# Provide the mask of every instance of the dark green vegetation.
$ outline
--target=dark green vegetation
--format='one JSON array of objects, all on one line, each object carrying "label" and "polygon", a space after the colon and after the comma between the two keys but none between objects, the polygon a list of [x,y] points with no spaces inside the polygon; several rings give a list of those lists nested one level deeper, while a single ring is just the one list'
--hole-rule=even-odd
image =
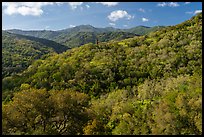
[{"label": "dark green vegetation", "polygon": [[8,30],[8,32],[24,35],[47,39],[52,40],[59,43],[67,46],[71,48],[78,47],[85,44],[90,43],[96,43],[96,38],[100,42],[106,42],[112,40],[121,40],[125,38],[130,38],[134,36],[143,35],[147,34],[147,33],[155,31],[160,29],[164,27],[161,26],[151,27],[140,26],[129,29],[116,29],[111,27],[103,28],[96,28],[90,25],[82,25],[75,27],[57,31],[49,31],[45,30],[41,31],[25,31],[13,29],[14,30]]},{"label": "dark green vegetation", "polygon": [[49,54],[60,53],[67,50],[68,48],[53,41],[48,40],[29,36],[25,36],[16,34],[12,34],[5,31],[2,31],[2,75],[3,77],[13,75],[26,69],[33,61]]},{"label": "dark green vegetation", "polygon": [[63,53],[50,56],[45,59],[40,59],[31,64],[29,68],[19,75],[4,78],[2,83],[3,89],[3,106],[2,119],[3,134],[94,134],[92,135],[132,134],[202,134],[202,12],[191,19],[178,25],[165,28],[159,31],[153,32],[143,36],[131,38],[120,41],[115,41],[99,43],[98,45],[90,43],[77,48],[72,49]]}]

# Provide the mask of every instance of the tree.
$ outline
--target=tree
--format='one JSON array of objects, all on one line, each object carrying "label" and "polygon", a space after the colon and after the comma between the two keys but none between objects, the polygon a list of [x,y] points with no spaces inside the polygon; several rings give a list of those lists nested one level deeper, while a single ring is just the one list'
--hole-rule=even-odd
[{"label": "tree", "polygon": [[14,100],[4,105],[2,109],[3,125],[3,134],[82,134],[82,130],[84,125],[87,121],[88,116],[85,109],[88,104],[88,96],[82,93],[78,93],[70,90],[62,91],[51,91],[49,92],[43,89],[28,89],[15,94],[13,99]]}]

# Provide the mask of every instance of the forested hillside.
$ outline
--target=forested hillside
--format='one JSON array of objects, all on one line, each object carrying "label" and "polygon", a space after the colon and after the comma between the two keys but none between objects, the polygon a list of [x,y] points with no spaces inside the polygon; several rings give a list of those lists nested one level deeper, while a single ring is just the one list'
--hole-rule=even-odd
[{"label": "forested hillside", "polygon": [[138,27],[134,27],[129,29],[124,29],[123,31],[137,34],[138,35],[145,35],[151,32],[153,32],[161,29],[165,27],[163,26],[157,26],[153,27],[141,26],[136,26]]},{"label": "forested hillside", "polygon": [[16,34],[12,34],[5,31],[2,31],[2,75],[3,77],[13,75],[26,69],[34,60],[38,59],[43,56],[47,55],[50,53],[60,53],[67,50],[68,48],[53,41],[33,37],[29,36],[25,36]]},{"label": "forested hillside", "polygon": [[29,68],[19,75],[4,78],[2,82],[3,89],[2,124],[3,134],[40,134],[71,135],[75,134],[98,135],[138,135],[151,134],[155,135],[159,134],[176,135],[181,134],[185,135],[192,134],[198,135],[202,134],[202,12],[188,20],[175,26],[170,26],[143,36],[139,36],[119,41],[102,42],[98,44],[89,43],[77,48],[73,48],[63,53],[50,56],[45,59],[40,59],[31,64]]},{"label": "forested hillside", "polygon": [[25,31],[13,29],[14,30],[7,30],[7,31],[12,33],[30,36],[47,39],[52,40],[56,42],[71,48],[78,47],[85,44],[90,43],[96,43],[97,38],[99,42],[106,42],[112,40],[121,40],[125,38],[130,38],[135,36],[148,34],[150,32],[156,31],[164,27],[155,26],[157,27],[148,27],[140,26],[129,29],[116,29],[111,27],[103,28],[96,28],[90,25],[81,25],[75,27],[57,31],[49,31],[45,30],[41,31]]}]

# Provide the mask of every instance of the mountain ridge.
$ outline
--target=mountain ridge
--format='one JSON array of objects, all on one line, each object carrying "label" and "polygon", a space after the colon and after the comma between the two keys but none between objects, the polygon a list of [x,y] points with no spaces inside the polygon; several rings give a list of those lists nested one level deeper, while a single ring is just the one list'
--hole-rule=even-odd
[{"label": "mountain ridge", "polygon": [[[67,28],[56,30],[51,30],[41,29],[37,30],[39,29],[34,30],[30,29],[32,30],[18,29],[13,28],[15,29],[5,29],[5,31],[14,31],[12,30],[16,31],[14,30],[29,31],[50,31],[54,32],[67,30],[80,27],[87,27],[99,29],[107,29],[111,28],[109,29],[122,30],[126,30],[135,28],[140,27],[148,28],[152,28],[153,27],[143,25],[140,25],[133,27],[125,29],[123,28],[117,28],[109,26],[105,27],[96,27],[89,24],[81,24],[83,25],[79,25],[72,27]],[[162,25],[155,25],[157,26],[152,26],[155,27],[160,26]],[[167,27],[168,26],[161,26],[163,27]]]},{"label": "mountain ridge", "polygon": [[[95,43],[96,40],[98,39],[99,42],[103,42],[111,40],[122,40],[121,34],[124,35],[124,38],[128,38],[136,36],[148,34],[150,32],[158,30],[166,27],[151,27],[139,26],[129,29],[118,29],[111,27],[100,28],[96,28],[90,25],[81,25],[71,28],[69,28],[57,31],[53,31],[49,30],[50,31],[42,30],[38,30],[40,31],[35,30],[31,31],[33,30],[26,31],[17,29],[6,30],[7,32],[24,35],[29,36],[31,36],[51,40],[66,46],[70,48],[77,47],[90,42]],[[105,36],[102,38],[100,38],[102,34],[103,35]],[[105,37],[107,36],[111,36],[111,38]],[[106,39],[105,41],[103,40]],[[80,42],[78,41],[81,40]]]},{"label": "mountain ridge", "polygon": [[[53,33],[57,33],[56,35],[60,34],[58,33],[68,33],[76,31],[81,32],[94,32],[101,33],[113,31],[116,32],[114,31],[119,32],[117,31],[130,32],[130,30],[132,34],[133,31],[131,31],[139,28],[142,29],[162,28],[167,27],[165,26],[158,26],[150,27],[141,25],[127,29],[123,29],[111,27],[105,27],[103,28],[95,27],[91,25],[79,25],[77,26],[70,28],[63,29],[59,30],[29,30],[15,29],[11,29],[3,30],[11,33],[26,35],[30,35],[38,37],[40,37],[36,35],[38,34],[31,34],[34,33],[42,33],[47,32],[52,34]],[[138,31],[134,31],[135,34],[138,35],[145,35],[138,32]],[[140,34],[137,34],[138,33]]]}]

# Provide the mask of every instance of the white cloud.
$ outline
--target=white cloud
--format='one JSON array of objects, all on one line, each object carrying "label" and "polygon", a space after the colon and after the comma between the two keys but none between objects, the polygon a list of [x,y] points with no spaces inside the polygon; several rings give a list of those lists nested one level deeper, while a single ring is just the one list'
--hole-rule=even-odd
[{"label": "white cloud", "polygon": [[23,16],[29,15],[38,16],[42,14],[43,13],[42,9],[34,8],[27,7],[25,6],[21,6],[23,7],[19,7],[17,10],[17,12],[21,13]]},{"label": "white cloud", "polygon": [[69,25],[70,28],[77,27],[74,25]]},{"label": "white cloud", "polygon": [[193,11],[187,11],[189,12],[184,12],[187,14],[193,14]]},{"label": "white cloud", "polygon": [[118,5],[119,2],[94,2],[96,3],[100,3],[101,4],[109,7]]},{"label": "white cloud", "polygon": [[2,2],[2,5],[3,7],[8,5],[8,3],[6,2]]},{"label": "white cloud", "polygon": [[194,12],[192,11],[188,11],[184,13],[189,14],[194,14],[194,15],[198,13],[201,13],[203,11],[201,10],[195,10]]},{"label": "white cloud", "polygon": [[144,9],[140,8],[137,10],[144,13],[146,11]]},{"label": "white cloud", "polygon": [[145,22],[149,21],[150,20],[146,18],[142,18],[142,21]]},{"label": "white cloud", "polygon": [[91,7],[88,5],[84,5],[88,8],[87,9]]},{"label": "white cloud", "polygon": [[130,15],[126,12],[128,11],[121,10],[118,10],[111,12],[109,16],[108,14],[108,19],[114,22],[118,20],[119,19],[125,18],[129,20],[134,18],[135,17]]},{"label": "white cloud", "polygon": [[72,10],[76,9],[77,7],[82,5],[84,3],[82,2],[68,2],[68,3],[70,6]]},{"label": "white cloud", "polygon": [[203,11],[201,10],[196,10],[194,13],[194,14],[201,13]]},{"label": "white cloud", "polygon": [[192,3],[190,2],[185,2],[184,4],[186,5]]},{"label": "white cloud", "polygon": [[162,7],[163,7],[167,5],[166,2],[161,2],[163,3],[158,3],[157,6]]},{"label": "white cloud", "polygon": [[113,26],[117,25],[114,23],[109,23],[109,25]]},{"label": "white cloud", "polygon": [[176,7],[181,6],[176,2],[171,2],[167,5],[170,7]]},{"label": "white cloud", "polygon": [[3,9],[3,13],[8,15],[19,14],[24,16],[29,15],[35,16],[39,16],[44,13],[43,12],[42,7],[44,6],[51,5],[55,4],[52,2],[4,2],[2,3]]},{"label": "white cloud", "polygon": [[181,6],[176,2],[172,2],[166,3],[168,2],[161,2],[163,3],[158,3],[157,6],[162,7],[168,6],[171,7],[176,7]]},{"label": "white cloud", "polygon": [[61,5],[65,3],[63,2],[54,2],[58,5]]}]

